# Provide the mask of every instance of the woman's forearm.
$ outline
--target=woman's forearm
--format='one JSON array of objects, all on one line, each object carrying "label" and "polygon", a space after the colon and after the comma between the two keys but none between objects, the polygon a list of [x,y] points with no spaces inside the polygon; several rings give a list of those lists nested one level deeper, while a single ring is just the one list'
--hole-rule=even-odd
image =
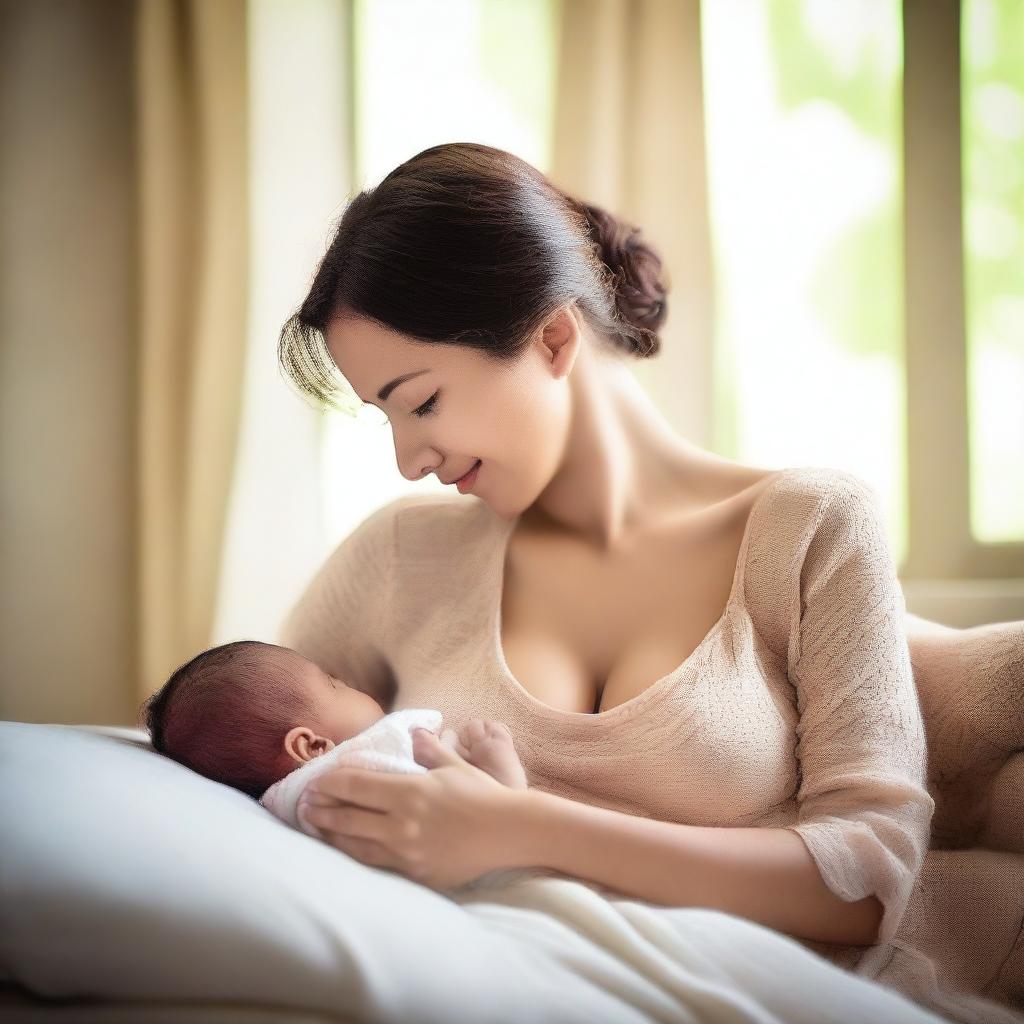
[{"label": "woman's forearm", "polygon": [[866,945],[875,942],[883,907],[874,895],[855,902],[843,901],[827,887],[799,834],[780,828],[703,827],[657,821],[588,805],[533,789],[516,792],[507,819],[509,835],[503,866],[546,868],[605,886],[624,895],[667,906],[711,908],[737,915],[797,938],[830,943]]}]

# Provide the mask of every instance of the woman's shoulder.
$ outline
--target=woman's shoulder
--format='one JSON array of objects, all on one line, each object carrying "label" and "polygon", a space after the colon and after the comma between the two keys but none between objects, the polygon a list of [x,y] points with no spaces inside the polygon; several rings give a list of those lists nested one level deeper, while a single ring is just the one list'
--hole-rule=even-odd
[{"label": "woman's shoulder", "polygon": [[820,529],[823,519],[845,513],[858,515],[868,508],[878,511],[880,504],[880,496],[876,488],[864,478],[854,472],[830,466],[807,465],[787,468],[775,472],[764,488],[763,513],[765,527],[808,536]]},{"label": "woman's shoulder", "polygon": [[442,494],[404,494],[383,504],[365,516],[342,540],[332,557],[332,561],[346,562],[359,555],[365,560],[388,560],[395,554],[395,563],[411,564],[440,559],[455,562],[469,556],[475,541],[483,545],[491,544],[505,522],[478,498],[462,499]]},{"label": "woman's shoulder", "polygon": [[375,514],[383,524],[386,520],[396,547],[406,554],[431,552],[441,557],[449,557],[448,551],[465,552],[474,541],[490,542],[505,522],[480,499],[474,496],[467,498],[434,493],[403,495],[384,506]]},{"label": "woman's shoulder", "polygon": [[873,491],[872,485],[863,477],[851,471],[828,465],[800,465],[775,471],[775,475],[785,478],[787,490],[805,494],[825,495],[851,490],[862,491]]},{"label": "woman's shoulder", "polygon": [[781,504],[818,504],[825,499],[853,493],[874,495],[874,490],[866,480],[851,471],[824,465],[804,465],[779,468],[749,465],[716,457],[705,472],[699,500],[712,504],[727,503],[734,505],[738,511],[755,503],[763,505]]},{"label": "woman's shoulder", "polygon": [[358,524],[357,529],[371,527],[377,530],[393,528],[397,524],[417,523],[421,525],[449,522],[460,519],[465,520],[470,507],[483,504],[476,498],[470,502],[443,494],[431,493],[401,495],[378,506],[368,513]]},{"label": "woman's shoulder", "polygon": [[754,506],[744,578],[745,606],[759,632],[784,665],[791,663],[792,647],[799,630],[801,594],[809,581],[832,567],[862,555],[877,559],[876,566],[890,558],[886,539],[884,519],[877,491],[859,474],[829,466],[797,466],[778,471]]},{"label": "woman's shoulder", "polygon": [[878,490],[858,473],[829,466],[798,466],[778,471],[759,494],[751,512],[748,560],[759,578],[777,580],[798,578],[811,562],[840,557],[851,547],[868,543],[880,550],[888,547],[886,518]]}]

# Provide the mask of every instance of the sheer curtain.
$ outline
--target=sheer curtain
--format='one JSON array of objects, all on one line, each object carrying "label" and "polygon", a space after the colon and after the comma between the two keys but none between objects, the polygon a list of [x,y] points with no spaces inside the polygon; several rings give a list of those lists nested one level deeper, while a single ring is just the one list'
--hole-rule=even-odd
[{"label": "sheer curtain", "polygon": [[640,226],[662,255],[670,286],[668,318],[661,332],[662,349],[653,361],[633,365],[634,373],[676,431],[703,447],[712,448],[713,354],[712,267],[704,129],[700,9],[699,0],[636,0],[626,5],[613,0],[562,0],[553,145],[549,175],[565,191],[602,206]]},{"label": "sheer curtain", "polygon": [[322,455],[325,417],[292,391],[278,372],[276,357],[277,332],[303,296],[351,191],[350,4],[342,0],[264,0],[250,6],[248,45],[250,60],[248,116],[251,127],[250,187],[252,198],[251,291],[241,439],[233,481],[222,560],[217,613],[210,644],[245,638],[273,641],[280,621],[328,551],[330,540],[324,521]]}]

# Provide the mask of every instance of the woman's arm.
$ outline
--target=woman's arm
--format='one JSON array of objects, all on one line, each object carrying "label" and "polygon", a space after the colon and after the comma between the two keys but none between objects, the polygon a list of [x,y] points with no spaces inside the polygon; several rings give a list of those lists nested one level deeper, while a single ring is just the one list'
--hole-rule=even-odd
[{"label": "woman's arm", "polygon": [[577,802],[535,789],[509,793],[503,867],[541,867],[597,883],[625,895],[668,906],[710,908],[737,915],[797,938],[840,944],[869,945],[875,942],[883,906],[873,895],[852,903],[842,900],[829,889],[799,835],[782,828],[701,827],[653,820]]},{"label": "woman's arm", "polygon": [[799,835],[785,829],[704,827],[658,821],[584,804],[536,790],[508,788],[473,766],[431,732],[417,729],[412,733],[415,760],[430,771],[411,776],[346,767],[329,770],[308,786],[300,799],[299,818],[333,846],[367,864],[387,868],[441,890],[464,884],[492,870],[537,867],[594,882],[614,892],[669,906],[711,908],[737,915],[798,938],[843,944],[872,944],[881,918],[881,903],[873,896],[849,903],[828,890]]}]

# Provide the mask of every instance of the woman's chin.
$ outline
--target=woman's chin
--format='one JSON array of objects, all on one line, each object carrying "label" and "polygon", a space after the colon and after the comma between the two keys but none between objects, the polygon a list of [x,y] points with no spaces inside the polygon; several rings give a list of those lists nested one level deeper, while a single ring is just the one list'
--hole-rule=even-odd
[{"label": "woman's chin", "polygon": [[481,498],[495,514],[507,522],[511,522],[521,515],[524,510],[517,508],[497,507],[485,499]]}]

